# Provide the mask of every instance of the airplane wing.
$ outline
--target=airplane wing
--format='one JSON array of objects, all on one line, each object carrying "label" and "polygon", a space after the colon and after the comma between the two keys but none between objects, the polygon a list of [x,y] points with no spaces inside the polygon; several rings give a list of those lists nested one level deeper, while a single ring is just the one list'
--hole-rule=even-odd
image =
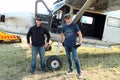
[{"label": "airplane wing", "polygon": [[111,10],[109,11],[114,10],[120,10],[120,0],[109,0],[108,7],[109,8],[106,10]]},{"label": "airplane wing", "polygon": [[[94,0],[92,4],[89,9],[92,10],[99,10],[97,11],[102,10],[106,10],[110,11],[115,10],[120,10],[120,0]],[[76,9],[80,9],[84,4],[87,0],[65,0],[66,4],[68,4],[70,6],[74,7]]]},{"label": "airplane wing", "polygon": [[104,10],[111,11],[116,10],[120,10],[120,0],[96,0],[96,3],[92,3],[94,4],[90,6],[92,6],[96,9],[94,10]]}]

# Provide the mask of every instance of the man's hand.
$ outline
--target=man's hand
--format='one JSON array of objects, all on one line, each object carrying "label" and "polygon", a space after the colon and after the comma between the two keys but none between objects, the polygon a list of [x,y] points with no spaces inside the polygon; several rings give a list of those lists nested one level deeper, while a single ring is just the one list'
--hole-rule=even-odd
[{"label": "man's hand", "polygon": [[62,42],[62,46],[64,46],[64,42]]},{"label": "man's hand", "polygon": [[46,48],[49,44],[50,43],[45,43],[44,47]]},{"label": "man's hand", "polygon": [[28,47],[31,48],[32,48],[32,46],[29,42],[28,44]]},{"label": "man's hand", "polygon": [[77,48],[81,46],[81,43],[76,43],[74,47],[77,49]]}]

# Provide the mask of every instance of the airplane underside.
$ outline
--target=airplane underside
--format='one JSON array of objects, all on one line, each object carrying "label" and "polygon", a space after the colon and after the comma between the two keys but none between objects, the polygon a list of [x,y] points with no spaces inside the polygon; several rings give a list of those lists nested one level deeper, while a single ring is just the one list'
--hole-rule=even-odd
[{"label": "airplane underside", "polygon": [[[94,10],[106,10],[110,11],[115,10],[119,10],[120,8],[119,4],[120,6],[120,0],[94,0],[92,4],[89,9],[93,8],[91,9]],[[65,3],[71,6],[72,6],[77,9],[80,9],[84,4],[87,0],[65,0]],[[91,1],[92,1],[93,0],[91,0]]]}]

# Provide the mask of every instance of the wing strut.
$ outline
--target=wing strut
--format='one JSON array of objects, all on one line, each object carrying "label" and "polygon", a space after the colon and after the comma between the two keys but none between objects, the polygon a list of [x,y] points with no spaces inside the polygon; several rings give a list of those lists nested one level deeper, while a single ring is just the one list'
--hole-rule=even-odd
[{"label": "wing strut", "polygon": [[74,22],[76,23],[80,18],[83,14],[91,5],[94,1],[95,0],[87,0],[80,10],[79,11],[73,21]]}]

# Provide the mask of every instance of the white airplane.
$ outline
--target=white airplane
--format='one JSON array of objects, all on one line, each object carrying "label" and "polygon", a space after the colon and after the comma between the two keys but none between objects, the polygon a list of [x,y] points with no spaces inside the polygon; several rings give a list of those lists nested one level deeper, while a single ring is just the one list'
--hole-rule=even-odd
[{"label": "white airplane", "polygon": [[[120,0],[57,0],[54,4],[52,9],[49,9],[49,8],[43,0],[37,0],[35,3],[35,14],[25,13],[26,14],[21,13],[17,14],[6,14],[6,17],[4,21],[3,18],[1,23],[0,21],[0,29],[7,31],[16,33],[25,34],[27,33],[29,28],[34,24],[34,18],[40,16],[43,22],[42,25],[47,28],[50,32],[52,41],[57,41],[58,43],[58,47],[56,51],[56,55],[58,55],[60,43],[60,34],[62,26],[64,23],[64,14],[69,13],[73,16],[73,22],[77,23],[80,27],[83,37],[83,45],[92,46],[90,45],[97,47],[108,47],[108,46],[120,44],[120,11],[116,11],[116,10],[120,10]],[[48,57],[47,64],[49,69],[61,69],[62,65],[62,62],[59,57],[53,56],[49,58]],[[41,9],[43,8],[44,10]]]},{"label": "white airplane", "polygon": [[[120,9],[120,1],[118,0],[57,0],[54,4],[52,9],[49,9],[46,4],[43,0],[37,0],[36,2],[35,11],[35,15],[36,17],[39,16],[41,17],[43,21],[43,25],[50,31],[52,37],[51,38],[51,39],[56,41],[60,41],[60,33],[62,26],[64,23],[64,19],[63,15],[67,13],[69,13],[73,15],[73,22],[77,23],[79,25],[82,32],[83,38],[83,44],[88,45],[94,45],[97,47],[109,46],[113,45],[120,44],[120,38],[117,36],[120,36],[120,13],[119,13],[120,11],[114,11]],[[46,13],[43,13],[43,11],[41,11],[41,7],[47,8],[46,9]],[[112,11],[114,12],[109,12]]]},{"label": "white airplane", "polygon": [[[7,13],[3,15],[0,15],[0,29],[6,31],[15,33],[26,34],[30,26],[32,26],[34,23],[34,18],[38,16],[40,16],[41,17],[43,21],[43,25],[50,31],[51,35],[51,40],[58,41],[60,41],[60,32],[61,28],[64,23],[64,20],[63,15],[67,13],[71,13],[73,16],[73,22],[79,24],[81,30],[83,35],[83,43],[87,45],[89,44],[94,45],[99,47],[102,46],[110,46],[115,44],[120,44],[120,38],[117,36],[120,36],[120,11],[114,11],[116,10],[120,10],[120,5],[119,7],[120,1],[120,0],[57,0],[54,4],[52,8],[53,9],[49,9],[45,2],[42,0],[37,0],[35,3],[35,14],[29,13]],[[44,10],[41,9],[43,8]],[[112,11],[114,12],[109,12]],[[112,34],[112,38],[111,36]]]}]

